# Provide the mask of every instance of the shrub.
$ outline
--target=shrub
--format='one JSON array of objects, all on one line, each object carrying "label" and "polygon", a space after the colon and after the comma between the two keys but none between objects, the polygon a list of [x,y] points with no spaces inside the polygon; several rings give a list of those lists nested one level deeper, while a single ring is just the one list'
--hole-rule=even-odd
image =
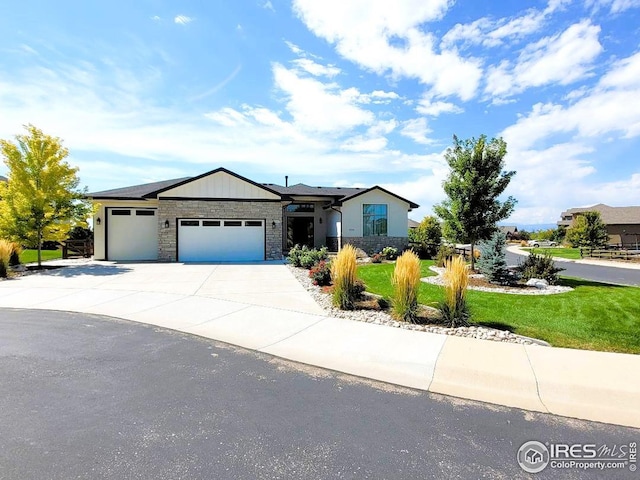
[{"label": "shrub", "polygon": [[325,286],[330,285],[331,281],[330,261],[322,260],[312,267],[309,272],[309,277],[312,278],[314,284],[320,286]]},{"label": "shrub", "polygon": [[381,310],[385,310],[389,309],[390,305],[390,304],[389,300],[383,297],[377,299],[378,306],[380,309]]},{"label": "shrub", "polygon": [[13,250],[13,243],[6,240],[0,240],[0,278],[6,278],[8,275],[8,271],[11,254]]},{"label": "shrub", "polygon": [[548,252],[543,255],[539,255],[535,253],[531,252],[522,263],[520,263],[516,269],[520,274],[523,280],[528,280],[532,278],[537,278],[546,280],[551,286],[557,283],[559,279],[558,273],[564,269],[555,266],[552,255]]},{"label": "shrub", "polygon": [[442,234],[441,226],[436,217],[430,216],[426,216],[420,223],[417,228],[410,229],[408,234],[410,242],[417,244],[414,248],[420,258],[432,258],[437,254],[437,250],[441,242]]},{"label": "shrub", "polygon": [[393,316],[398,320],[414,323],[417,319],[418,308],[417,297],[420,280],[420,261],[417,255],[411,251],[405,251],[398,259],[392,277],[392,283],[394,287],[394,294],[392,303],[393,307]]},{"label": "shrub", "polygon": [[439,248],[437,254],[435,262],[438,267],[446,267],[446,261],[452,259],[455,255],[455,249],[453,246],[442,244]]},{"label": "shrub", "polygon": [[333,302],[336,307],[345,310],[353,309],[356,296],[355,292],[356,276],[356,249],[351,245],[347,243],[338,253],[336,257],[331,264],[331,274],[333,285]]},{"label": "shrub", "polygon": [[326,247],[322,247],[321,249],[310,249],[305,245],[301,247],[299,245],[295,245],[290,251],[287,260],[294,266],[309,269],[322,260],[326,260],[328,256],[328,251]]},{"label": "shrub", "polygon": [[375,253],[371,258],[371,263],[381,263],[383,258],[383,255],[380,253]]},{"label": "shrub", "polygon": [[382,252],[381,252],[384,257],[389,260],[393,260],[397,258],[398,256],[398,249],[394,247],[390,246],[388,246],[383,248]]},{"label": "shrub", "polygon": [[22,249],[20,245],[19,244],[15,242],[11,242],[11,246],[12,248],[9,260],[9,265],[14,267],[20,265],[20,254],[22,253]]},{"label": "shrub", "polygon": [[506,236],[499,231],[496,231],[489,241],[484,243],[480,249],[481,255],[477,265],[480,272],[485,275],[488,281],[492,283],[496,283],[502,285],[508,285],[511,281],[511,276],[507,267],[506,256]]},{"label": "shrub", "polygon": [[470,315],[466,300],[466,294],[469,278],[469,274],[465,260],[462,256],[458,256],[446,261],[444,277],[445,283],[445,301],[440,304],[440,310],[444,322],[447,326],[454,327],[467,326],[469,321]]}]

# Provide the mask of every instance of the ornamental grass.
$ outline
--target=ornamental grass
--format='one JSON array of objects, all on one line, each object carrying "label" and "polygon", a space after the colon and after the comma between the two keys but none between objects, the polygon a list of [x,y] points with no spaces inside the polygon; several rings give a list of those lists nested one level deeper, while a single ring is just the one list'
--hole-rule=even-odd
[{"label": "ornamental grass", "polygon": [[0,278],[6,278],[8,275],[8,270],[11,256],[14,249],[14,243],[0,238]]},{"label": "ornamental grass", "polygon": [[333,285],[333,304],[337,307],[343,310],[350,310],[354,308],[356,293],[355,295],[356,277],[356,248],[347,243],[338,253],[336,257],[331,263],[331,274]]},{"label": "ornamental grass", "polygon": [[420,273],[421,269],[419,257],[413,252],[408,250],[397,259],[394,271],[392,277],[392,283],[394,287],[394,293],[392,303],[393,307],[392,312],[393,317],[397,320],[415,323],[418,317],[418,304],[417,300],[418,290],[420,283]]},{"label": "ornamental grass", "polygon": [[469,321],[470,315],[466,299],[466,294],[469,281],[469,273],[467,265],[462,256],[458,256],[445,261],[445,270],[444,274],[445,286],[445,301],[440,305],[440,309],[444,322],[447,326],[454,327],[467,326]]}]

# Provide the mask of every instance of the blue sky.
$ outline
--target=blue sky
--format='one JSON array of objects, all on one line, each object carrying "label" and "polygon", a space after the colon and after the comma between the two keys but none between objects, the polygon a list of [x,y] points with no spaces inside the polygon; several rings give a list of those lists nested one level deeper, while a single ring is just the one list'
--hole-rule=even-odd
[{"label": "blue sky", "polygon": [[162,1],[4,1],[0,7],[0,138],[11,139],[28,122],[62,139],[71,151],[69,162],[79,167],[83,185],[94,191],[202,173],[222,166],[260,182],[284,183],[284,178],[313,185],[362,186],[380,185],[422,205],[410,215],[418,220],[445,196],[441,186],[448,171],[442,155],[455,133],[461,138],[481,135],[501,136],[508,142],[507,168],[518,171],[507,191],[520,201],[509,222],[520,224],[556,222],[562,209],[599,203],[640,206],[640,0],[548,0],[479,2],[475,0],[312,0]]}]

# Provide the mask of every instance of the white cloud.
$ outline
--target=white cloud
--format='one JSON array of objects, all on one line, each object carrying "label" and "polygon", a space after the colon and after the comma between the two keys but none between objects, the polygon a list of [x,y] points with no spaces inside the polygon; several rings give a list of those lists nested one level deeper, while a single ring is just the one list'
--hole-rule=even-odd
[{"label": "white cloud", "polygon": [[293,43],[285,40],[285,43],[287,46],[293,53],[297,55],[301,55],[305,53],[304,52],[300,47]]},{"label": "white cloud", "polygon": [[324,84],[313,78],[301,78],[296,71],[288,69],[277,63],[272,67],[276,86],[285,94],[287,110],[292,116],[297,126],[308,132],[344,132],[358,126],[372,124],[374,120],[373,113],[358,106],[357,102],[360,92],[354,88],[342,90],[335,84]]},{"label": "white cloud", "polygon": [[184,15],[177,15],[174,19],[174,23],[181,25],[186,25],[194,20],[194,19],[188,16]]},{"label": "white cloud", "polygon": [[275,8],[273,6],[272,2],[269,0],[268,0],[262,4],[262,8],[270,10],[273,12],[275,12]]},{"label": "white cloud", "polygon": [[408,120],[402,123],[403,126],[400,132],[403,136],[410,138],[415,142],[419,144],[425,145],[433,143],[433,142],[427,135],[432,132],[428,125],[426,118],[422,117],[414,119]]},{"label": "white cloud", "polygon": [[433,101],[428,95],[424,95],[418,103],[416,111],[421,114],[436,117],[443,113],[452,113],[457,114],[463,112],[463,109],[450,102],[438,101]]},{"label": "white cloud", "polygon": [[161,17],[160,17],[157,15],[150,17],[153,21],[157,22],[161,21]]},{"label": "white cloud", "polygon": [[493,96],[506,97],[516,94],[528,88],[557,83],[563,85],[569,84],[588,75],[593,67],[593,63],[603,49],[598,40],[600,27],[592,24],[589,20],[584,20],[579,23],[572,25],[560,34],[543,38],[537,42],[529,45],[523,49],[514,65],[506,60],[495,66],[489,67],[485,92]]},{"label": "white cloud", "polygon": [[333,77],[339,74],[341,71],[339,68],[333,65],[322,65],[310,59],[306,58],[300,58],[292,61],[292,63],[300,70],[306,71],[308,73],[315,76],[320,76]]},{"label": "white cloud", "polygon": [[631,8],[635,8],[640,7],[640,0],[587,0],[586,3],[587,7],[594,7],[596,10],[600,8],[609,8],[611,13],[615,14],[620,13],[627,10]]},{"label": "white cloud", "polygon": [[482,74],[480,61],[472,58],[462,58],[454,51],[444,50],[436,53],[433,35],[420,29],[424,23],[442,18],[451,4],[449,0],[410,0],[394,3],[392,9],[386,0],[355,0],[348,2],[333,0],[319,2],[312,0],[294,0],[294,10],[314,34],[336,45],[336,49],[343,57],[379,74],[389,73],[398,78],[414,78],[427,85],[435,94],[444,96],[455,95],[466,101],[474,96]]}]

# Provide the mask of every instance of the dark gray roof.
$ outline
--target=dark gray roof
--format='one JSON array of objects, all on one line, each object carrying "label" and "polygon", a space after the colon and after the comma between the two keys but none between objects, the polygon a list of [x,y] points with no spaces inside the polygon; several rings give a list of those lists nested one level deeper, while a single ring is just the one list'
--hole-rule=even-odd
[{"label": "dark gray roof", "polygon": [[115,189],[89,193],[87,197],[95,199],[142,199],[155,198],[157,194],[172,188],[219,171],[223,171],[280,195],[284,197],[293,196],[319,196],[330,197],[338,203],[345,201],[374,189],[378,189],[408,203],[411,208],[417,208],[418,205],[380,187],[363,188],[341,187],[315,187],[300,183],[286,187],[281,185],[265,183],[258,184],[225,169],[220,168],[196,177],[187,177]]},{"label": "dark gray roof", "polygon": [[119,198],[134,199],[140,199],[154,192],[171,187],[184,181],[192,177],[185,177],[181,178],[132,186],[90,193],[86,196],[93,198],[111,198],[115,199]]},{"label": "dark gray roof", "polygon": [[8,179],[5,177],[1,175],[0,176],[0,181],[7,182]]},{"label": "dark gray roof", "polygon": [[575,214],[577,214],[588,211],[597,211],[601,214],[601,218],[604,223],[609,225],[624,224],[640,224],[640,206],[613,207],[602,203],[589,207],[571,208],[561,214],[562,218],[565,216],[570,216],[575,217]]},{"label": "dark gray roof", "polygon": [[296,195],[319,196],[344,197],[367,190],[364,188],[330,187],[319,187],[311,186],[301,183],[300,183],[286,187],[274,184],[261,184],[272,189],[283,195]]}]

